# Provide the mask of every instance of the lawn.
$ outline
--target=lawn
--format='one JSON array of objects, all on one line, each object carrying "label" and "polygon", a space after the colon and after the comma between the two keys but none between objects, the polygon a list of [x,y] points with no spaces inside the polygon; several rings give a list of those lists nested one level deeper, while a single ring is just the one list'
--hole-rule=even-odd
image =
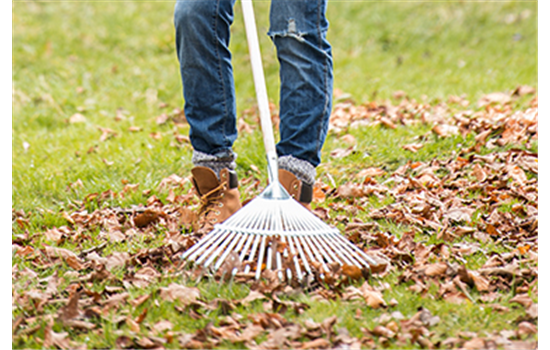
[{"label": "lawn", "polygon": [[[197,281],[191,270],[182,268],[177,257],[190,241],[180,233],[179,209],[196,207],[187,178],[192,167],[177,58],[174,50],[173,2],[65,2],[13,1],[12,232],[12,339],[14,348],[234,347],[288,347],[319,348],[343,346],[374,348],[532,347],[538,339],[538,265],[537,2],[403,2],[331,1],[328,8],[335,77],[335,104],[316,185],[315,212],[380,261],[383,269],[357,280],[340,271],[334,275],[340,286],[317,284],[308,289],[285,288],[267,276],[262,284],[236,280],[223,283],[208,278]],[[265,160],[254,108],[255,99],[240,5],[236,4],[231,44],[241,131],[235,146],[242,198],[253,198],[266,182]],[[273,45],[265,34],[260,36],[269,97],[278,104],[278,66]],[[259,31],[267,33],[269,2],[257,1],[255,7]],[[146,207],[164,214],[140,226],[134,220]],[[262,294],[262,300],[246,301],[252,290]]]}]

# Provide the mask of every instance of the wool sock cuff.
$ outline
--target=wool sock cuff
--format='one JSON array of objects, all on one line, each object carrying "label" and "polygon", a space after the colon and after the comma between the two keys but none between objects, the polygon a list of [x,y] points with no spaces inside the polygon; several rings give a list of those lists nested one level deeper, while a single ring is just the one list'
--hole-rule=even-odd
[{"label": "wool sock cuff", "polygon": [[296,158],[292,156],[283,156],[278,158],[278,165],[280,169],[286,170],[292,173],[300,180],[305,183],[309,185],[313,185],[315,183],[316,173],[315,167],[307,161]]},{"label": "wool sock cuff", "polygon": [[220,171],[225,168],[232,170],[236,170],[236,162],[237,154],[231,151],[226,151],[222,152],[212,155],[195,150],[194,150],[192,158],[192,163],[196,166],[200,166],[207,167],[213,170],[219,178]]}]

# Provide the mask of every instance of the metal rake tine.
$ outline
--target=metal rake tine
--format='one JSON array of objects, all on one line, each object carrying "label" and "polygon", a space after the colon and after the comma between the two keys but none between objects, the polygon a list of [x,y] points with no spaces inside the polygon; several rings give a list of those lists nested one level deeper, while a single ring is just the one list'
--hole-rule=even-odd
[{"label": "metal rake tine", "polygon": [[304,253],[304,248],[303,250],[299,237],[294,236],[296,237],[292,237],[294,241],[296,247],[298,251],[302,261],[306,270],[309,274],[312,274],[312,271],[309,265],[306,253]]},{"label": "metal rake tine", "polygon": [[207,250],[203,252],[201,256],[196,260],[196,263],[199,264],[211,254],[213,250],[215,250],[219,245],[230,233],[231,232],[224,232],[218,239],[209,246]]},{"label": "metal rake tine", "polygon": [[[320,235],[311,236],[311,241],[316,248],[329,264],[333,262],[333,261],[337,262],[341,264],[341,261],[334,255],[330,249],[328,249],[322,244],[321,237],[323,237],[324,233],[318,234]],[[312,220],[308,221],[301,223],[305,229],[313,231],[316,228],[314,227],[316,223]]]},{"label": "metal rake tine", "polygon": [[334,243],[330,241],[328,235],[323,235],[320,239],[324,242],[325,246],[332,250],[333,252],[339,256],[341,260],[339,260],[340,262],[344,264],[352,265],[355,263],[353,263],[342,253],[340,249],[338,249],[338,246],[334,246]]},{"label": "metal rake tine", "polygon": [[298,238],[301,243],[301,245],[304,250],[312,262],[315,261],[316,261],[320,263],[322,262],[315,256],[314,258],[314,255],[310,249],[309,245],[306,242],[306,240],[307,236],[298,236]]},{"label": "metal rake tine", "polygon": [[[297,278],[299,280],[301,280],[302,276],[301,270],[299,265],[298,256],[298,252],[295,250],[293,242],[291,237],[288,237],[288,242],[290,249],[290,251],[293,256],[293,261],[295,265]],[[307,260],[305,263],[307,264]]]},{"label": "metal rake tine", "polygon": [[344,263],[336,256],[336,255],[330,247],[325,244],[324,238],[325,234],[322,234],[318,236],[316,241],[319,246],[331,257],[333,261],[341,265]]},{"label": "metal rake tine", "polygon": [[247,260],[247,264],[248,263],[245,268],[244,272],[247,273],[250,271],[250,265],[253,261],[257,249],[262,236],[258,235],[257,235],[255,240],[254,241],[250,254]]},{"label": "metal rake tine", "polygon": [[259,253],[258,261],[257,266],[256,275],[255,275],[258,280],[261,275],[261,267],[264,255],[266,240],[266,236],[262,236],[261,245]]},{"label": "metal rake tine", "polygon": [[347,264],[350,265],[361,266],[361,264],[354,255],[353,252],[348,251],[341,240],[338,239],[339,234],[337,233],[330,233],[326,238],[334,248],[334,250],[338,252],[341,256],[345,257],[346,259]]},{"label": "metal rake tine", "polygon": [[[241,253],[239,256],[239,258],[242,262],[243,261],[247,251],[254,240],[254,235],[248,234],[247,237],[248,237],[245,244],[244,248],[242,248]],[[245,236],[244,234],[243,236]]]},{"label": "metal rake tine", "polygon": [[214,268],[216,270],[220,267],[223,262],[232,251],[240,251],[240,250],[245,241],[247,237],[248,236],[243,234],[239,236],[235,239],[233,244],[228,247],[224,252],[216,264]]},{"label": "metal rake tine", "polygon": [[187,258],[190,260],[195,260],[196,256],[200,254],[212,244],[220,237],[223,235],[223,231],[213,231],[213,232],[204,237],[192,247],[182,255],[182,258]]},{"label": "metal rake tine", "polygon": [[[281,242],[283,242],[287,247],[286,246],[283,251],[283,255],[286,259],[287,258],[289,254],[288,255],[289,251],[290,243],[287,243],[287,240],[284,234],[279,237],[281,238]],[[292,273],[290,268],[288,268],[286,269],[287,275],[287,279],[290,281],[292,277]],[[278,260],[280,258],[278,254]],[[291,253],[292,254],[293,254],[292,250]],[[280,254],[279,252],[277,253]]]},{"label": "metal rake tine", "polygon": [[208,267],[213,261],[216,257],[218,257],[223,250],[224,250],[227,245],[234,241],[236,241],[237,235],[236,233],[232,232],[230,232],[230,233],[217,248],[210,256],[210,257],[203,265],[204,267]]},{"label": "metal rake tine", "polygon": [[343,236],[334,234],[333,237],[340,241],[342,245],[346,250],[351,252],[353,254],[357,255],[363,259],[363,266],[364,264],[367,268],[371,268],[369,264],[376,265],[376,261],[375,261],[365,253],[346,239]]},{"label": "metal rake tine", "polygon": [[[315,255],[315,259],[310,255],[313,261],[317,260],[326,270],[328,270],[322,257],[317,247],[311,240],[312,235],[307,234],[301,237],[303,242],[308,242],[305,246],[307,252],[310,248]],[[294,217],[289,218],[289,222],[298,230],[306,231],[310,231],[310,227],[305,225],[305,222],[309,221],[310,217],[308,216],[304,221],[300,222]]]},{"label": "metal rake tine", "polygon": [[273,251],[271,247],[271,244],[269,244],[267,248],[266,263],[266,270],[272,270],[272,267]]},{"label": "metal rake tine", "polygon": [[[223,250],[222,254],[214,266],[214,270],[217,270],[223,263],[226,258],[237,244],[238,243],[242,241],[245,236],[243,235],[238,235],[236,232],[234,236],[232,239],[230,244]],[[205,263],[205,266],[209,265]]]}]

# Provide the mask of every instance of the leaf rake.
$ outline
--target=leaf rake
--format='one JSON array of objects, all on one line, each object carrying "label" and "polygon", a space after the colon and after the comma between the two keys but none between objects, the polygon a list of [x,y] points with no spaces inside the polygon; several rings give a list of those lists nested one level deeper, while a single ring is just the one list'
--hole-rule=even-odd
[{"label": "leaf rake", "polygon": [[234,260],[237,255],[239,267],[231,266],[232,275],[242,272],[249,274],[254,268],[256,280],[260,278],[262,270],[277,270],[278,278],[283,279],[285,274],[289,281],[295,276],[300,282],[306,275],[312,275],[321,269],[328,272],[333,264],[356,266],[361,269],[369,269],[369,264],[376,265],[375,261],[365,253],[342,236],[338,230],[329,226],[291,197],[279,182],[277,157],[269,109],[267,93],[262,65],[253,9],[252,0],[241,0],[256,92],[265,147],[267,155],[269,184],[260,195],[243,207],[224,222],[216,225],[214,229],[184,253],[181,257],[206,269],[211,267],[215,273],[230,257]]}]

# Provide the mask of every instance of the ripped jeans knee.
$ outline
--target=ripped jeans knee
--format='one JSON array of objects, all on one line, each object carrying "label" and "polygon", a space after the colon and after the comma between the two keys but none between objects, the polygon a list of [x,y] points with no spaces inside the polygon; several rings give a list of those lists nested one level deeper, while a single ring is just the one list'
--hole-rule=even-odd
[{"label": "ripped jeans knee", "polygon": [[287,31],[277,32],[271,32],[271,30],[268,34],[272,39],[272,40],[276,37],[291,37],[301,42],[305,41],[304,37],[306,33],[298,31],[296,25],[296,20],[293,18],[289,18],[288,21]]}]

